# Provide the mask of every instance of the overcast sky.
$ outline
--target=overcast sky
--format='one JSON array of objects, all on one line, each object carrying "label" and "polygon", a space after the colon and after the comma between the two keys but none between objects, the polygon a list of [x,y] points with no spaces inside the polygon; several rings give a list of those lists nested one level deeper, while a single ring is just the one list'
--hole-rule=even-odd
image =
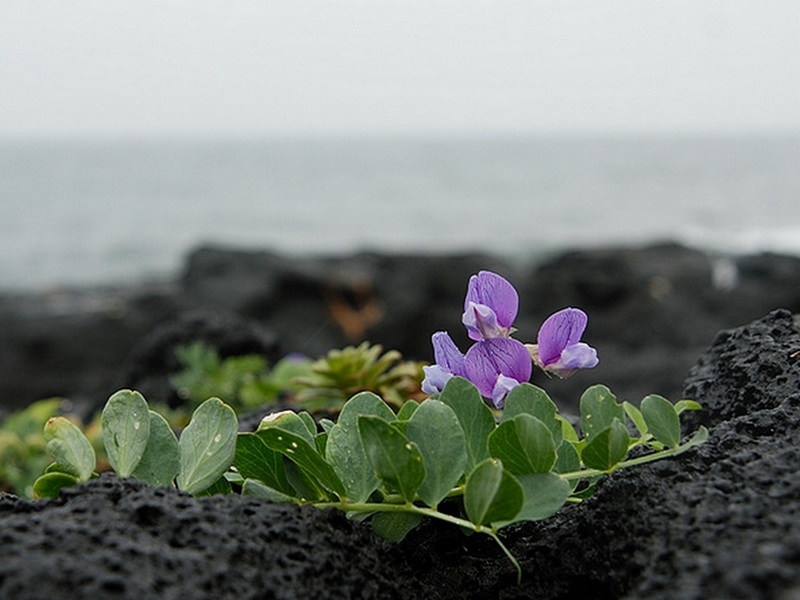
[{"label": "overcast sky", "polygon": [[245,0],[237,1],[171,0],[115,2],[5,0],[0,21],[0,137],[51,136],[225,136],[495,133],[800,133],[800,0],[780,0],[479,1],[473,0]]}]

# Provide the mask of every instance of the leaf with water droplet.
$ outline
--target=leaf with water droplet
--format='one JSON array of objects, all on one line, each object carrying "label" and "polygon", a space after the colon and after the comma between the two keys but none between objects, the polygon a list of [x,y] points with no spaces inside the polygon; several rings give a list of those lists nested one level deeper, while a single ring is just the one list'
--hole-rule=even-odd
[{"label": "leaf with water droplet", "polygon": [[177,486],[182,490],[192,494],[197,494],[215,483],[232,464],[235,454],[238,421],[232,408],[217,398],[210,398],[201,404],[195,411],[189,424],[182,433],[179,441],[180,459],[180,468],[177,478]]},{"label": "leaf with water droplet", "polygon": [[121,477],[129,477],[134,472],[146,449],[150,433],[150,419],[148,406],[146,401],[140,393],[132,390],[120,390],[109,398],[102,412],[101,420],[103,440],[109,462],[116,473]]},{"label": "leaf with water droplet", "polygon": [[149,410],[150,426],[150,434],[145,451],[132,474],[135,478],[155,486],[171,486],[180,469],[180,452],[177,438],[165,418],[157,413]]},{"label": "leaf with water droplet", "polygon": [[364,502],[379,485],[379,481],[372,468],[364,451],[358,428],[358,417],[364,415],[372,415],[387,421],[394,421],[395,415],[381,398],[371,392],[363,392],[352,397],[344,406],[335,425],[329,431],[325,452],[326,460],[334,469],[344,485],[349,499],[354,502]]}]

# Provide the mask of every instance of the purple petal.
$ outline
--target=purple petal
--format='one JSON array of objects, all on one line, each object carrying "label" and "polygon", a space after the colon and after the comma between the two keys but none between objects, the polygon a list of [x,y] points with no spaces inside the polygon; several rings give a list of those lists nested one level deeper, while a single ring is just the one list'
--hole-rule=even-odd
[{"label": "purple petal", "polygon": [[500,325],[507,330],[511,328],[518,312],[519,300],[517,292],[511,283],[501,276],[489,271],[480,271],[477,275],[473,275],[470,279],[464,305],[465,312],[471,303],[486,306],[493,310]]},{"label": "purple petal", "polygon": [[427,394],[432,394],[441,392],[444,388],[446,384],[454,375],[450,372],[438,365],[422,366],[425,376],[421,385],[421,390]]},{"label": "purple petal", "polygon": [[529,381],[532,370],[532,363],[529,353],[523,344],[516,340],[508,338],[494,338],[478,342],[468,351],[465,358],[466,378],[476,386],[484,397],[491,398],[500,375],[522,382]]},{"label": "purple petal", "polygon": [[505,398],[513,388],[520,384],[520,382],[514,379],[501,374],[497,378],[491,397],[493,403],[496,408],[501,409],[504,407]]},{"label": "purple petal", "polygon": [[595,367],[599,362],[597,355],[597,351],[593,348],[583,342],[574,344],[565,348],[561,355],[561,362],[566,369],[583,369]]},{"label": "purple petal", "polygon": [[588,323],[588,316],[582,310],[574,308],[567,308],[553,314],[545,320],[539,331],[537,341],[540,364],[546,366],[559,360],[562,352],[566,347],[578,343]]},{"label": "purple petal", "polygon": [[441,331],[433,334],[432,341],[434,352],[435,364],[454,375],[464,376],[465,372],[464,361],[464,356],[457,347],[447,332]]},{"label": "purple petal", "polygon": [[499,325],[496,313],[488,306],[481,304],[477,304],[470,302],[462,317],[462,322],[467,329],[469,337],[476,341],[492,338],[501,337],[507,337],[507,330]]}]

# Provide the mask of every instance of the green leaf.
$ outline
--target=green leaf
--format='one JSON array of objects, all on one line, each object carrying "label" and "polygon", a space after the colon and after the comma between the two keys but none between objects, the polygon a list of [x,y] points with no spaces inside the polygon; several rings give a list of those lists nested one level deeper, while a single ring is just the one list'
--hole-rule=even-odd
[{"label": "green leaf", "polygon": [[196,493],[195,496],[200,497],[207,497],[217,495],[228,495],[232,493],[232,488],[230,482],[223,476],[211,485],[200,492]]},{"label": "green leaf", "polygon": [[375,532],[383,538],[396,543],[402,541],[409,532],[421,522],[422,516],[417,514],[400,512],[382,512],[374,515],[371,522],[372,527]]},{"label": "green leaf", "polygon": [[700,426],[690,439],[684,444],[680,448],[676,455],[680,454],[688,450],[704,443],[708,440],[709,432],[705,426]]},{"label": "green leaf", "polygon": [[641,411],[649,429],[655,439],[667,446],[673,448],[679,445],[681,435],[680,420],[674,406],[667,400],[659,395],[651,394],[644,398],[641,403]]},{"label": "green leaf", "polygon": [[550,471],[556,459],[556,451],[551,430],[537,418],[530,415],[522,413],[500,424],[489,437],[488,445],[491,456],[500,459],[507,470],[515,475],[531,473],[545,473]]},{"label": "green leaf", "polygon": [[624,424],[624,411],[622,406],[616,402],[616,398],[605,385],[596,385],[587,389],[583,394],[580,400],[581,428],[584,436],[589,440],[602,431],[611,426],[612,422],[616,419]]},{"label": "green leaf", "polygon": [[44,429],[44,436],[46,443],[46,449],[51,458],[56,462],[68,473],[74,476],[80,481],[88,481],[96,467],[96,456],[91,444],[79,427],[64,417],[52,417],[46,423]]},{"label": "green leaf", "polygon": [[255,433],[239,433],[237,437],[234,466],[244,479],[257,480],[267,486],[287,495],[294,495],[294,490],[287,478],[283,455],[279,452],[269,448],[262,438],[262,432]]},{"label": "green leaf", "polygon": [[273,503],[294,503],[294,498],[270,487],[260,481],[252,479],[246,479],[242,486],[242,496],[254,496]]},{"label": "green leaf", "polygon": [[297,415],[305,425],[312,437],[312,438],[316,436],[318,432],[317,424],[313,417],[306,411],[299,412]]},{"label": "green leaf", "polygon": [[[346,497],[346,490],[342,482],[331,465],[327,463],[317,451],[314,440],[309,441],[303,436],[278,427],[270,427],[258,430],[257,434],[269,448],[282,454],[295,464],[306,475],[311,478],[311,484],[318,484],[341,497]],[[297,490],[297,486],[293,483],[293,487],[305,497],[306,494]]]},{"label": "green leaf", "polygon": [[57,498],[61,490],[67,488],[77,485],[79,482],[78,478],[68,473],[56,472],[51,472],[43,475],[36,479],[33,485],[33,490],[34,498]]},{"label": "green leaf", "polygon": [[567,441],[577,443],[579,440],[579,438],[572,423],[564,417],[558,414],[557,419],[561,424],[562,432],[562,438]]},{"label": "green leaf", "polygon": [[291,494],[302,502],[331,501],[330,492],[320,483],[318,479],[302,470],[296,463],[284,457],[285,461],[286,477],[295,493]]},{"label": "green leaf", "polygon": [[132,390],[120,390],[109,398],[102,412],[101,421],[103,440],[109,463],[119,477],[129,477],[135,469],[145,451],[150,433],[150,422],[148,404],[140,393]]},{"label": "green leaf", "polygon": [[479,464],[468,476],[464,496],[464,506],[469,520],[477,525],[487,525],[500,522],[512,522],[522,509],[525,500],[523,488],[517,479],[503,468],[503,464],[500,460],[489,458]]},{"label": "green leaf", "polygon": [[587,444],[583,450],[581,458],[587,467],[604,471],[608,471],[626,457],[629,448],[630,438],[627,430],[622,421],[614,419],[610,426],[596,434]]},{"label": "green leaf", "polygon": [[135,478],[155,486],[171,486],[180,469],[180,453],[178,441],[172,429],[164,417],[153,411],[148,411],[150,424],[148,441],[145,450],[132,474]]},{"label": "green leaf", "polygon": [[[542,520],[550,517],[565,504],[572,490],[569,482],[553,473],[537,473],[518,476],[517,479],[522,487],[524,495],[524,502],[521,510],[512,522],[531,521]],[[504,523],[503,526],[511,523]]]},{"label": "green leaf", "polygon": [[286,410],[280,412],[271,414],[264,417],[259,425],[257,431],[273,428],[278,428],[292,433],[301,437],[311,445],[315,447],[315,433],[309,429],[307,420],[291,410]]},{"label": "green leaf", "polygon": [[454,410],[465,434],[467,447],[467,472],[471,471],[480,463],[489,457],[488,438],[496,426],[493,414],[484,402],[478,390],[472,383],[461,377],[453,377],[447,383],[440,395],[439,400]]},{"label": "green leaf", "polygon": [[623,404],[623,408],[625,412],[631,420],[639,433],[640,438],[644,437],[648,432],[648,426],[640,410],[635,406],[629,402],[625,401]]},{"label": "green leaf", "polygon": [[397,414],[397,420],[409,420],[420,404],[413,400],[409,400],[404,403],[400,409]]},{"label": "green leaf", "polygon": [[379,485],[379,481],[364,451],[358,426],[358,416],[372,415],[387,421],[393,421],[396,417],[387,404],[379,397],[373,393],[363,392],[352,397],[343,407],[337,422],[329,432],[325,455],[326,459],[344,484],[348,499],[354,502],[364,502]]},{"label": "green leaf", "polygon": [[422,455],[417,445],[407,439],[401,432],[379,417],[371,416],[358,416],[358,426],[365,453],[375,473],[389,490],[398,492],[408,502],[413,501],[426,475]]},{"label": "green leaf", "polygon": [[182,433],[179,441],[180,457],[180,468],[177,478],[178,488],[191,494],[199,493],[218,480],[231,465],[234,459],[238,426],[236,415],[232,408],[217,398],[210,398],[201,404],[194,413],[190,422]]},{"label": "green leaf", "polygon": [[[560,474],[576,472],[581,469],[581,462],[580,455],[574,444],[570,442],[566,442],[561,445],[557,452],[557,457],[552,469],[554,473]],[[572,491],[579,485],[579,480],[570,480],[570,487]]]},{"label": "green leaf", "polygon": [[675,410],[679,415],[685,411],[697,411],[702,410],[702,405],[696,401],[687,399],[679,400],[675,405]]},{"label": "green leaf", "polygon": [[467,463],[467,454],[466,439],[456,414],[449,406],[438,400],[427,399],[419,407],[408,422],[406,437],[418,446],[423,458],[426,475],[418,491],[419,498],[429,506],[434,507],[446,496],[462,477]]},{"label": "green leaf", "polygon": [[551,432],[556,449],[560,446],[563,438],[563,426],[558,414],[557,407],[544,390],[529,383],[523,383],[513,388],[508,395],[500,422],[512,419],[521,413],[533,416],[546,425]]}]

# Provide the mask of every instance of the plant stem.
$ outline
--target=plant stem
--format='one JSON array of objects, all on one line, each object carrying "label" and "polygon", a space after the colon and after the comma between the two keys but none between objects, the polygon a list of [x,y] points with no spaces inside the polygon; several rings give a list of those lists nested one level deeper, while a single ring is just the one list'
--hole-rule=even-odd
[{"label": "plant stem", "polygon": [[595,469],[587,469],[559,474],[559,476],[567,480],[581,479],[605,475],[609,474],[617,470],[633,466],[644,464],[665,458],[675,456],[696,445],[693,440],[689,440],[687,443],[671,448],[666,449],[627,460],[619,462],[607,471]]}]

